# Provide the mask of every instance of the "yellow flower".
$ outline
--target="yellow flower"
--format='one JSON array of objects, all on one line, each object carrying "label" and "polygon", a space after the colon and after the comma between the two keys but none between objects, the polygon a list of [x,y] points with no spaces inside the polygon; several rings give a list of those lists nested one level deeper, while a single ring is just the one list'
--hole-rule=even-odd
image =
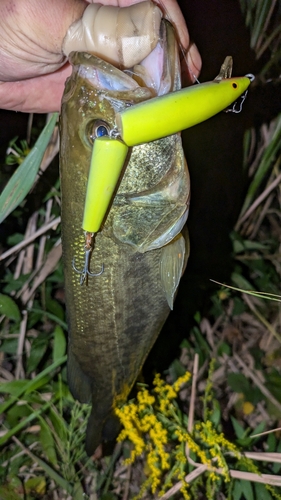
[{"label": "yellow flower", "polygon": [[137,395],[137,399],[139,404],[138,407],[140,411],[140,405],[148,406],[148,407],[154,404],[155,400],[155,397],[151,395],[150,394],[147,389],[143,389],[139,391]]},{"label": "yellow flower", "polygon": [[157,467],[158,462],[155,450],[153,450],[148,453],[147,458],[147,464],[150,470],[151,474],[151,490],[154,494],[157,488],[160,483],[161,471],[162,470]]},{"label": "yellow flower", "polygon": [[244,414],[246,415],[250,415],[254,410],[255,409],[253,404],[251,402],[247,401],[243,403],[243,405],[242,409]]},{"label": "yellow flower", "polygon": [[187,371],[183,376],[179,377],[175,383],[174,382],[173,387],[176,393],[178,393],[180,389],[183,384],[188,382],[190,380],[191,376],[190,372]]}]

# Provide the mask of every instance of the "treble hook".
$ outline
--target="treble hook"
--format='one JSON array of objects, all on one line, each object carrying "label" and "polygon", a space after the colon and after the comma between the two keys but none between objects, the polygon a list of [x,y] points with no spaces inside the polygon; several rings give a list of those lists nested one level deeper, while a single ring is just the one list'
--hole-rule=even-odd
[{"label": "treble hook", "polygon": [[90,270],[90,259],[92,251],[92,242],[94,234],[93,233],[85,232],[85,239],[86,237],[85,246],[85,257],[84,266],[82,270],[77,269],[75,265],[75,258],[73,258],[72,263],[72,267],[76,273],[80,275],[80,285],[82,286],[87,278],[88,276],[93,277],[95,277],[101,275],[104,271],[104,264],[102,264],[101,269],[101,271],[97,273],[92,273]]}]

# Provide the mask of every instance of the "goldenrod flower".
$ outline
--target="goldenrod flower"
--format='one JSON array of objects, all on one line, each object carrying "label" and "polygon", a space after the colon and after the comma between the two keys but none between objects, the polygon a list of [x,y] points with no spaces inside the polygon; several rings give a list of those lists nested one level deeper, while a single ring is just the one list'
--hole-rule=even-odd
[{"label": "goldenrod flower", "polygon": [[[149,488],[154,495],[161,484],[161,496],[175,481],[182,480],[181,494],[185,500],[190,500],[189,486],[184,479],[188,472],[188,460],[186,454],[186,446],[193,455],[192,458],[197,462],[207,465],[207,472],[208,476],[206,488],[207,499],[212,499],[221,479],[225,482],[230,481],[228,465],[224,456],[225,452],[232,452],[241,465],[244,464],[247,470],[252,471],[257,469],[253,462],[243,457],[235,445],[227,440],[223,434],[217,431],[210,418],[212,405],[212,384],[210,376],[205,390],[204,405],[204,418],[202,422],[197,421],[194,425],[192,434],[188,432],[182,423],[182,417],[175,401],[182,386],[190,380],[190,372],[186,373],[172,384],[168,384],[157,374],[154,379],[154,389],[150,392],[144,386],[140,389],[135,400],[130,401],[121,408],[116,408],[115,412],[124,427],[118,437],[119,442],[127,439],[134,445],[129,458],[124,463],[132,463],[143,453],[146,463],[145,469],[149,476],[142,486],[135,500],[141,500],[145,495],[145,490]],[[216,471],[217,467],[223,472],[219,477]],[[210,367],[210,375],[216,364],[212,363]]]}]

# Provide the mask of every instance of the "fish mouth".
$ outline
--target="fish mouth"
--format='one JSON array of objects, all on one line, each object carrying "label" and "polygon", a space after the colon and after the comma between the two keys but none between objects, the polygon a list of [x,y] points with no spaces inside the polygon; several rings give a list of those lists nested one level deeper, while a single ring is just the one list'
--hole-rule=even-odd
[{"label": "fish mouth", "polygon": [[[82,52],[71,52],[69,56],[70,61],[79,76],[87,80],[91,86],[102,91],[106,91],[114,93],[133,91],[134,97],[138,100],[145,100],[152,97],[163,95],[181,88],[181,83],[180,76],[181,72],[177,45],[174,40],[174,30],[171,24],[167,20],[163,19],[161,23],[158,43],[149,55],[138,64],[129,69],[121,70],[109,63],[90,53]],[[69,94],[65,93],[64,99],[69,99]]]},{"label": "fish mouth", "polygon": [[179,89],[181,87],[180,74],[180,66],[177,47],[174,41],[174,35],[172,25],[166,20],[161,20],[160,33],[158,42],[156,46],[149,55],[138,64],[131,69],[124,71],[142,87],[148,88],[154,96],[160,96]]}]

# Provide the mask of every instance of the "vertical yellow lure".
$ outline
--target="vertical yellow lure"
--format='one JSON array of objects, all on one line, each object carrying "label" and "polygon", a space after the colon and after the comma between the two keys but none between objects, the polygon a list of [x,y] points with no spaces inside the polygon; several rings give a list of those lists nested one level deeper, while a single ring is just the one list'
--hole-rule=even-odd
[{"label": "vertical yellow lure", "polygon": [[115,189],[125,162],[128,150],[128,146],[119,140],[108,136],[103,136],[95,139],[93,149],[87,186],[82,227],[84,231],[91,233],[96,233],[100,228],[111,201]]}]

